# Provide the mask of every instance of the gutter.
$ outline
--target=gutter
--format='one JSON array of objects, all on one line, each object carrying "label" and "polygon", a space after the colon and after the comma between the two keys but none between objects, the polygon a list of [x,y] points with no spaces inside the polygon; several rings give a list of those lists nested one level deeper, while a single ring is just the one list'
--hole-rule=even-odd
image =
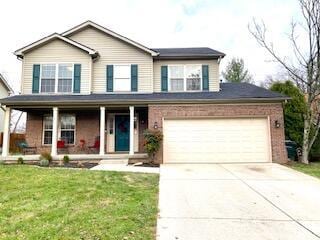
[{"label": "gutter", "polygon": [[119,105],[138,104],[136,105],[143,104],[197,104],[201,103],[204,104],[227,103],[259,103],[264,102],[262,103],[284,102],[291,98],[285,97],[280,97],[278,98],[252,98],[230,99],[188,99],[176,100],[166,99],[144,100],[99,100],[93,101],[89,100],[85,101],[86,100],[75,102],[74,100],[54,101],[30,101],[4,102],[2,102],[8,106],[21,106],[19,107],[28,106],[35,106],[33,107],[42,106],[82,106],[86,105],[90,106],[99,105]]}]

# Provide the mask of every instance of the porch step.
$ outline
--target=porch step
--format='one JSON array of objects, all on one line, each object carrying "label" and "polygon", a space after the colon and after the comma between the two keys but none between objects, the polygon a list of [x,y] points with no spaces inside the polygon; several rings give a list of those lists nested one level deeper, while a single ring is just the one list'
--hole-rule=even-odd
[{"label": "porch step", "polygon": [[102,159],[99,163],[100,164],[117,164],[128,165],[129,159],[127,158],[110,158],[106,159]]}]

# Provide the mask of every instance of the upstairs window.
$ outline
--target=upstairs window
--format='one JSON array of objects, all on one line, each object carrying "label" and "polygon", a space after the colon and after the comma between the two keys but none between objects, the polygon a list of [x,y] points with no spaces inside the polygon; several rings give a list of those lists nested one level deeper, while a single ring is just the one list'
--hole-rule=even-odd
[{"label": "upstairs window", "polygon": [[46,93],[54,93],[55,91],[55,81],[56,69],[56,65],[54,64],[44,64],[46,65],[41,65],[41,92]]},{"label": "upstairs window", "polygon": [[131,91],[131,66],[129,65],[114,65],[114,91],[122,92],[126,92]]},{"label": "upstairs window", "polygon": [[200,91],[202,88],[202,78],[201,65],[175,65],[173,66],[169,66],[168,70],[169,90],[170,91],[182,92],[183,91]]},{"label": "upstairs window", "polygon": [[40,82],[41,86],[40,88],[42,93],[70,93],[72,92],[73,82],[73,64],[42,64],[41,67],[41,80]]},{"label": "upstairs window", "polygon": [[61,93],[72,92],[72,87],[73,77],[72,79],[73,73],[73,68],[72,64],[59,64],[58,73],[58,92]]},{"label": "upstairs window", "polygon": [[184,66],[170,66],[169,69],[170,88],[171,91],[184,91]]}]

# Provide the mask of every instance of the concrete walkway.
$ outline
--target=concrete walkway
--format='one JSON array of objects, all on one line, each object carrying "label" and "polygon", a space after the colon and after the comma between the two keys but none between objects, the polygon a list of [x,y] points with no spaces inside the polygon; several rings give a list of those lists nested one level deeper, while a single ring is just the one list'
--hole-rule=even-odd
[{"label": "concrete walkway", "polygon": [[320,239],[320,181],[314,178],[277,164],[216,164],[171,165],[161,165],[160,174],[160,188],[159,205],[160,211],[158,219],[157,234],[157,240],[268,240],[302,240]]},{"label": "concrete walkway", "polygon": [[92,170],[97,170],[112,171],[127,172],[146,173],[150,173],[159,174],[159,168],[157,167],[142,167],[123,164],[101,164],[89,169]]}]

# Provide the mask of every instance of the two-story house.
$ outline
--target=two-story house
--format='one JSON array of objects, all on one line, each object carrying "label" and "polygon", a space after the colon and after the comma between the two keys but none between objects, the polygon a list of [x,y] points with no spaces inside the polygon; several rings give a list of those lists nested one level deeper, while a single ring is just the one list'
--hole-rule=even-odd
[{"label": "two-story house", "polygon": [[37,152],[49,151],[55,159],[64,156],[59,153],[59,141],[65,143],[71,158],[79,159],[84,145],[89,146],[99,145],[99,152],[83,155],[91,158],[104,159],[118,154],[130,158],[141,157],[144,152],[143,144],[144,140],[143,132],[148,128],[161,130],[164,136],[163,145],[157,159],[158,163],[251,162],[285,162],[287,158],[284,144],[283,103],[287,98],[281,95],[250,84],[219,83],[219,63],[226,54],[209,48],[149,48],[112,31],[93,22],[87,21],[61,34],[55,33],[18,50],[14,53],[22,62],[21,94],[0,100],[1,104],[6,105],[5,130],[3,158],[8,158],[8,129],[11,109],[17,109],[27,113],[26,132],[27,144],[37,147]]}]

